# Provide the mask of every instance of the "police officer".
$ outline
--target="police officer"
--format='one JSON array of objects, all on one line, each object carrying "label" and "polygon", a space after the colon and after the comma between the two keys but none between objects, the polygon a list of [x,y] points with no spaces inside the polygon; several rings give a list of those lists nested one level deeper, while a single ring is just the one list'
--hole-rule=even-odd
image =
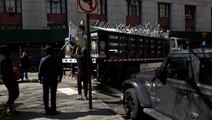
[{"label": "police officer", "polygon": [[10,55],[10,51],[8,46],[7,45],[4,45],[0,46],[0,75],[2,80],[8,91],[8,99],[6,103],[7,107],[8,107],[8,111],[6,112],[11,113],[13,114],[14,112],[15,114],[18,113],[15,109],[14,107],[14,103],[17,98],[18,98],[19,94],[19,88],[18,83],[15,78],[15,73],[13,69],[12,62],[9,57]]},{"label": "police officer", "polygon": [[[40,63],[39,68],[38,76],[40,81],[43,85],[43,100],[44,104],[45,112],[47,115],[55,115],[60,113],[60,111],[57,111],[56,106],[56,94],[58,83],[59,82],[61,82],[63,74],[62,61],[61,59],[58,59],[59,57],[55,55],[54,56],[53,49],[51,46],[46,46],[44,49],[45,54],[46,52],[46,56],[42,58]],[[49,88],[51,91],[51,107],[49,107]]]}]

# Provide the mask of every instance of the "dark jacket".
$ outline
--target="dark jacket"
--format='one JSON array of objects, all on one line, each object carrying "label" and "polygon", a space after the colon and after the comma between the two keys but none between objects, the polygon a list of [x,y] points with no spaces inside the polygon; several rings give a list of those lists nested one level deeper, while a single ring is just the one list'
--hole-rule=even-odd
[{"label": "dark jacket", "polygon": [[39,67],[39,71],[38,76],[40,81],[41,80],[45,81],[45,80],[49,81],[56,80],[54,81],[60,80],[61,82],[63,74],[62,60],[57,58],[57,56],[52,55],[48,55],[44,57],[41,60]]},{"label": "dark jacket", "polygon": [[[93,65],[92,60],[90,56],[88,58],[87,55],[87,49],[83,47],[82,49],[81,47],[81,54],[74,54],[73,57],[75,57],[77,61],[78,69],[78,74],[87,76],[88,72],[87,72],[89,68],[91,75],[93,71]],[[89,67],[88,65],[89,63]]]},{"label": "dark jacket", "polygon": [[21,67],[25,68],[29,68],[30,64],[30,61],[28,56],[24,56],[19,58],[20,64]]},{"label": "dark jacket", "polygon": [[10,59],[8,59],[10,58],[3,55],[0,56],[2,56],[0,62],[0,67],[2,78],[3,81],[6,86],[11,85],[17,84],[17,83],[14,70],[13,69],[12,63]]}]

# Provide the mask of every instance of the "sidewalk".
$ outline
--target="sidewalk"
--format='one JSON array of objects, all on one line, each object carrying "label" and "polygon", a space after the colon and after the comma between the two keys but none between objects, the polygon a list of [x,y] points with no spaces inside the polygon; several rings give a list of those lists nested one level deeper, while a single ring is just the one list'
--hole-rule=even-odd
[{"label": "sidewalk", "polygon": [[[43,106],[42,93],[42,86],[41,84],[37,82],[36,77],[34,78],[29,78],[32,79],[28,82],[24,82],[19,84],[20,90],[20,94],[18,99],[16,100],[17,110],[20,111],[20,115],[17,116],[17,120],[49,120],[53,119],[58,120],[108,120],[123,120],[125,119],[116,113],[103,102],[99,99],[95,97],[95,90],[93,90],[92,98],[92,109],[89,109],[89,101],[87,100],[76,100],[77,93],[76,90],[76,86],[72,83],[76,81],[75,80],[65,79],[65,77],[59,85],[58,84],[57,101],[57,107],[62,113],[58,115],[54,116],[51,116],[45,115]],[[0,85],[0,91],[1,96],[0,97],[0,101],[1,103],[6,101],[7,99],[7,93],[6,88],[2,85]],[[93,83],[94,85],[97,83]]]}]

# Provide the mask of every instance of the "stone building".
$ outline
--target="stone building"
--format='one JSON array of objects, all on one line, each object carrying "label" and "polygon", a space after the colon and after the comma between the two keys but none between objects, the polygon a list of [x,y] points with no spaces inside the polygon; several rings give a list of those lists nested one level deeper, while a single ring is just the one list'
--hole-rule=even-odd
[{"label": "stone building", "polygon": [[[49,44],[55,45],[59,48],[64,45],[64,39],[68,34],[68,27],[69,21],[71,21],[78,25],[80,20],[85,20],[87,15],[79,11],[78,2],[85,2],[85,0],[0,0],[0,44],[9,44],[14,47],[14,51],[18,51],[17,54],[24,50],[28,50],[34,54],[42,54],[41,50],[44,45]],[[210,39],[211,35],[210,33],[212,29],[212,0],[91,0],[92,5],[98,2],[97,13],[93,14],[90,14],[90,19],[95,19],[108,22],[117,24],[122,23],[129,25],[135,25],[148,23],[158,23],[164,31],[169,30],[176,36],[187,37],[191,39],[202,39],[201,33],[206,31],[207,35],[203,39]]]}]

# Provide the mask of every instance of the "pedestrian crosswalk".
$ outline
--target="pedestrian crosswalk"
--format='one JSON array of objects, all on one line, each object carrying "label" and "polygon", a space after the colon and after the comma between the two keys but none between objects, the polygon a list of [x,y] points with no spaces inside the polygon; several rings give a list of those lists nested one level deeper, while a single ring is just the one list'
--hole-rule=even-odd
[{"label": "pedestrian crosswalk", "polygon": [[62,93],[63,93],[67,95],[72,95],[77,94],[77,90],[75,90],[71,88],[58,88],[57,90]]},{"label": "pedestrian crosswalk", "polygon": [[[57,90],[61,93],[68,95],[73,95],[78,94],[78,91],[72,88],[58,88]],[[92,93],[97,93],[94,91],[92,91]]]}]

